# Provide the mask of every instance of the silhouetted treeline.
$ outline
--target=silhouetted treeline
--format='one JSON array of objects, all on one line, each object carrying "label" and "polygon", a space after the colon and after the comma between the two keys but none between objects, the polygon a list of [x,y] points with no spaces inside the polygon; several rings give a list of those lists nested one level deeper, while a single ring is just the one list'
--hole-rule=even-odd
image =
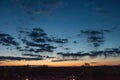
[{"label": "silhouetted treeline", "polygon": [[[12,67],[0,67],[0,80],[25,80],[26,76],[27,78],[28,76],[29,80],[33,80],[35,79],[33,78],[37,78],[34,80],[62,80],[62,79],[58,79],[61,77],[65,77],[64,78],[63,80],[71,80],[69,79],[71,78],[75,78],[75,80],[120,80],[120,66],[96,66],[92,67],[90,66],[74,67],[51,67],[45,66],[35,67],[25,66],[17,67],[19,66],[15,67],[16,66]],[[40,77],[46,77],[46,78],[49,77],[49,79],[40,79]],[[54,77],[54,79],[51,78]],[[38,78],[39,76],[39,79],[37,79]]]}]

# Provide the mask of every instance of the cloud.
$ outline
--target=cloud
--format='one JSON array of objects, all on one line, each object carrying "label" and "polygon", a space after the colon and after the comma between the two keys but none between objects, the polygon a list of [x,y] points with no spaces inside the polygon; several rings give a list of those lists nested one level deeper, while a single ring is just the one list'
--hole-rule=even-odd
[{"label": "cloud", "polygon": [[68,42],[68,39],[54,39],[53,41],[57,43],[64,44]]},{"label": "cloud", "polygon": [[[22,36],[24,33],[25,36],[23,37],[28,37],[28,39],[26,39],[22,38],[21,40],[23,43],[24,44],[27,46],[23,49],[20,48],[20,50],[24,51],[35,52],[35,53],[42,52],[46,52],[44,51],[48,52],[52,52],[53,50],[53,49],[57,48],[45,42],[48,42],[48,38],[46,33],[44,32],[45,31],[40,28],[33,28],[32,31],[19,31]],[[33,48],[28,48],[31,47]]]},{"label": "cloud", "polygon": [[57,60],[52,60],[52,62],[58,62],[69,61],[78,61],[80,59],[59,59]]},{"label": "cloud", "polygon": [[19,44],[19,43],[15,41],[14,37],[11,36],[11,35],[3,33],[0,33],[0,44],[6,46],[13,46],[11,45],[16,46],[20,45]]},{"label": "cloud", "polygon": [[110,32],[110,30],[102,29],[100,30],[81,30],[80,33],[86,36],[84,37],[87,37],[87,41],[92,44],[95,48],[99,48],[97,47],[101,46],[102,42],[103,44],[105,40],[105,38],[104,34]]},{"label": "cloud", "polygon": [[62,0],[26,0],[28,1],[24,0],[12,0],[13,3],[25,11],[28,15],[28,16],[32,16],[37,14],[48,15],[52,14],[53,12],[60,8],[64,5],[64,1]]},{"label": "cloud", "polygon": [[57,45],[55,46],[54,47],[53,42],[55,44],[62,44],[62,45],[66,43],[68,43],[68,39],[64,39],[58,38],[52,36],[52,37],[47,34],[43,29],[39,28],[34,28],[31,30],[26,31],[28,30],[21,30],[19,31],[20,35],[19,33],[20,37],[21,35],[20,39],[25,46],[26,47],[18,47],[16,48],[20,51],[25,51],[37,53],[42,52],[53,52],[57,47]]},{"label": "cloud", "polygon": [[106,32],[110,32],[111,31],[106,29],[103,29],[99,30],[81,30],[80,32],[87,35],[102,35],[106,33]]},{"label": "cloud", "polygon": [[[32,47],[32,48],[27,47],[23,47],[22,49],[22,47],[18,49],[17,47],[17,49],[22,52],[31,52],[35,53],[44,52],[53,52],[53,49],[57,48],[53,46],[42,47],[34,46],[29,46]],[[44,46],[43,44],[42,46]],[[28,45],[27,44],[27,46],[28,46]],[[35,48],[33,48],[33,47],[34,47]]]},{"label": "cloud", "polygon": [[45,55],[46,59],[52,59],[57,57],[46,56]]},{"label": "cloud", "polygon": [[[120,48],[110,48],[102,50],[94,51],[90,51],[86,52],[82,51],[74,53],[66,52],[58,52],[57,55],[60,56],[61,59],[57,59],[56,57],[52,57],[48,54],[45,52],[50,52],[50,53],[55,51],[60,46],[59,44],[61,44],[62,47],[63,45],[63,49],[68,50],[72,49],[70,48],[65,48],[64,44],[69,43],[69,40],[66,38],[58,38],[53,36],[49,36],[43,29],[39,28],[34,28],[30,29],[27,29],[19,30],[19,37],[18,39],[19,43],[17,42],[15,38],[8,34],[4,33],[0,33],[0,45],[5,46],[15,46],[18,51],[22,52],[22,56],[25,56],[23,57],[5,56],[0,56],[0,60],[37,60],[50,59],[55,58],[58,60],[52,60],[52,62],[56,62],[69,61],[75,61],[79,60],[84,57],[95,58],[99,56],[106,57],[104,58],[108,57],[113,56],[113,57],[118,56],[120,55]],[[100,30],[81,30],[80,33],[81,34],[86,37],[87,41],[93,45],[94,47],[98,47],[102,44],[100,43],[104,43],[105,39],[105,33],[109,33],[111,31],[109,30],[102,29]],[[75,40],[71,43],[75,44],[79,43]],[[40,55],[39,53],[46,53],[45,56]],[[24,51],[27,54],[23,54]],[[39,54],[36,54],[37,53]]]},{"label": "cloud", "polygon": [[41,58],[46,56],[42,56],[37,54],[21,54],[24,56],[36,57],[41,57]]},{"label": "cloud", "polygon": [[20,57],[8,56],[0,56],[0,61],[11,60],[43,60],[43,58],[30,58]]},{"label": "cloud", "polygon": [[73,41],[74,44],[78,44],[78,42],[77,41]]},{"label": "cloud", "polygon": [[47,56],[43,56],[38,54],[22,54],[23,56],[34,57],[38,58],[51,59],[56,57]]},{"label": "cloud", "polygon": [[58,52],[57,55],[61,55],[63,57],[80,57],[89,56],[91,54],[87,53],[80,52],[74,53],[70,53]]},{"label": "cloud", "polygon": [[108,48],[110,49],[105,50],[107,49],[99,51],[90,51],[86,53],[87,52],[80,52],[74,53],[70,53],[58,52],[57,55],[60,55],[65,58],[66,57],[74,57],[72,58],[79,57],[79,58],[86,57],[87,56],[91,58],[95,58],[99,56],[102,56],[100,57],[104,56],[105,58],[113,56],[114,57],[119,56],[120,54],[120,48]]}]

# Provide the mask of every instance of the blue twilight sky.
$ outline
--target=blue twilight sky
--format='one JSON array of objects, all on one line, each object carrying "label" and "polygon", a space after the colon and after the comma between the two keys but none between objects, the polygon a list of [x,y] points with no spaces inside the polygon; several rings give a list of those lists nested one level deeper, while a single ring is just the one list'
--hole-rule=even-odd
[{"label": "blue twilight sky", "polygon": [[[118,0],[0,0],[0,32],[2,33],[6,33],[11,35],[15,38],[18,38],[18,30],[23,29],[28,30],[34,28],[42,28],[48,35],[52,35],[59,38],[65,38],[69,39],[69,42],[65,44],[61,47],[57,48],[52,55],[55,56],[57,52],[67,52],[75,53],[81,51],[87,51],[94,50],[94,47],[88,42],[87,41],[87,36],[81,35],[80,30],[99,30],[103,29],[110,30],[110,32],[104,34],[105,40],[105,41],[101,46],[100,45],[98,50],[103,50],[106,48],[116,48],[120,47],[120,35],[119,37],[120,31],[120,1]],[[20,52],[13,49],[13,51],[8,50],[1,45],[0,56],[21,56],[21,54],[16,54]],[[71,48],[68,51],[64,50],[64,48]],[[78,43],[74,43],[75,40]]]}]

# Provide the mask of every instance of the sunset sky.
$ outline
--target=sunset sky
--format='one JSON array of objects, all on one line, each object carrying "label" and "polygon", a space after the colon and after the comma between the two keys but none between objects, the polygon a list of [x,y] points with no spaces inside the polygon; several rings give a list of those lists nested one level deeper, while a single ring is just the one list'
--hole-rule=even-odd
[{"label": "sunset sky", "polygon": [[120,35],[119,37],[120,31],[120,1],[118,0],[0,0],[0,66],[23,65],[38,65],[61,66],[80,66],[84,64],[84,63],[88,63],[92,65],[120,65]]}]

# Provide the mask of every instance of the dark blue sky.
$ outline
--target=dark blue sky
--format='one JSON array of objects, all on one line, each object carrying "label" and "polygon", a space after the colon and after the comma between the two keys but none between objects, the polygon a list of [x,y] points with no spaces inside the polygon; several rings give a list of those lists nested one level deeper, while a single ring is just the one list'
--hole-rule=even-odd
[{"label": "dark blue sky", "polygon": [[[0,0],[0,32],[3,33],[11,34],[13,37],[17,38],[18,36],[18,30],[22,29],[26,29],[26,30],[39,27],[40,28],[42,28],[48,35],[52,35],[59,38],[68,38],[69,40],[69,42],[63,46],[65,47],[63,48],[59,48],[55,50],[55,53],[58,52],[66,52],[64,49],[65,48],[69,48],[71,49],[67,52],[73,52],[86,51],[94,50],[93,46],[90,45],[89,42],[86,42],[87,36],[81,35],[80,30],[98,30],[105,29],[110,30],[110,32],[104,34],[105,40],[104,44],[101,45],[98,50],[103,50],[106,48],[116,48],[120,47],[120,36],[119,38],[120,30],[120,1],[118,0]],[[16,52],[14,51],[15,52],[11,52],[15,54],[10,54],[12,53],[9,51],[3,49],[0,55],[4,55],[5,56],[10,55],[16,56],[16,54]],[[72,42],[77,41],[78,43],[76,44]],[[80,37],[76,36],[80,33]],[[20,54],[17,54],[17,56],[19,55],[20,57]],[[52,54],[55,56],[57,54]]]}]

